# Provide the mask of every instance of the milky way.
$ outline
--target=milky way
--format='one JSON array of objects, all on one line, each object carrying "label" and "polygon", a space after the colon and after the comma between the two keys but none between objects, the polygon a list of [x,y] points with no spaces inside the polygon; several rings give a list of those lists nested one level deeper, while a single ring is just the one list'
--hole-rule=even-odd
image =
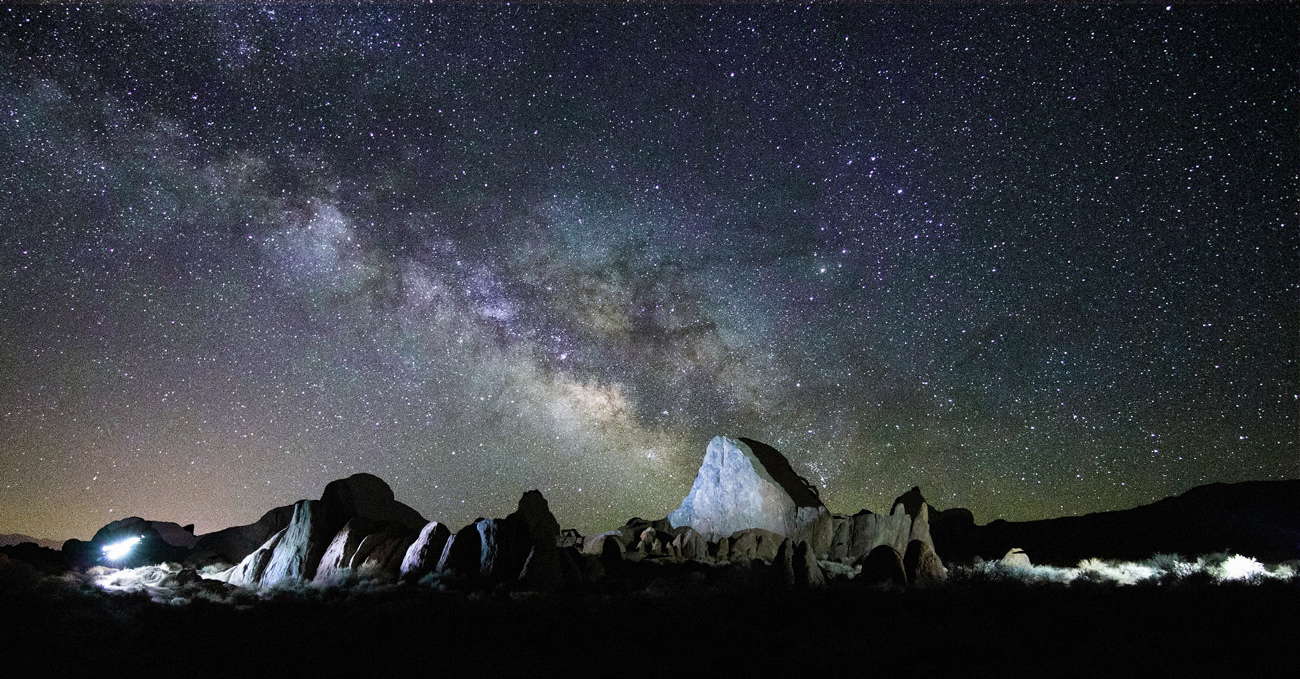
[{"label": "milky way", "polygon": [[197,524],[200,532],[254,520],[264,510],[318,494],[328,481],[365,470],[389,480],[399,499],[452,526],[509,512],[523,490],[540,488],[563,523],[588,531],[667,514],[686,493],[710,436],[721,433],[767,441],[785,453],[834,511],[877,510],[917,483],[936,507],[971,506],[979,520],[1044,517],[1133,506],[1204,483],[1297,476],[1298,250],[1297,11],[1291,7],[916,8],[839,6],[806,8],[428,7],[287,4],[273,7],[6,7],[0,23],[0,530],[83,539],[107,521],[132,515]]}]

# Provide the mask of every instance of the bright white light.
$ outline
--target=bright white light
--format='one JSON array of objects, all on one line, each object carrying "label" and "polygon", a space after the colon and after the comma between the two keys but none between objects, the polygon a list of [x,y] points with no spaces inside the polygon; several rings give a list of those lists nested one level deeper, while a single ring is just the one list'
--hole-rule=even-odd
[{"label": "bright white light", "polygon": [[141,541],[141,537],[133,537],[103,547],[102,550],[106,558],[112,561],[120,560],[128,554],[133,547]]}]

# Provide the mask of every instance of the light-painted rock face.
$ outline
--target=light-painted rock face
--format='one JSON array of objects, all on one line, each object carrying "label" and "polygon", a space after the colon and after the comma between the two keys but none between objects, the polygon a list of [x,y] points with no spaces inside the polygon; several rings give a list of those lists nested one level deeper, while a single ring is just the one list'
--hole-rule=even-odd
[{"label": "light-painted rock face", "polygon": [[709,541],[716,541],[745,529],[760,528],[798,541],[807,540],[819,554],[829,550],[834,528],[832,518],[811,484],[794,472],[785,458],[773,448],[755,441],[718,436],[711,441],[692,488],[678,509],[668,515],[672,527],[690,526]]},{"label": "light-painted rock face", "polygon": [[344,521],[333,515],[321,501],[303,500],[295,504],[293,517],[283,536],[274,547],[270,558],[257,583],[265,588],[283,583],[297,583],[312,580],[320,560]]},{"label": "light-painted rock face", "polygon": [[451,534],[446,525],[435,521],[430,521],[424,526],[419,535],[406,551],[400,566],[400,572],[403,577],[420,578],[432,571],[435,567]]},{"label": "light-painted rock face", "polygon": [[302,500],[295,504],[290,524],[275,534],[228,573],[228,583],[248,587],[270,587],[278,585],[308,582],[313,579],[320,562],[345,520],[332,513],[320,500]]},{"label": "light-painted rock face", "polygon": [[1027,569],[1032,568],[1032,563],[1029,557],[1022,548],[1011,548],[1000,561],[1002,565],[1012,568],[1023,569]]},{"label": "light-painted rock face", "polygon": [[413,539],[409,532],[402,524],[379,521],[362,517],[353,517],[336,535],[321,558],[314,577],[314,582],[319,585],[342,584],[357,578],[386,578],[395,579],[399,574],[401,561]]}]

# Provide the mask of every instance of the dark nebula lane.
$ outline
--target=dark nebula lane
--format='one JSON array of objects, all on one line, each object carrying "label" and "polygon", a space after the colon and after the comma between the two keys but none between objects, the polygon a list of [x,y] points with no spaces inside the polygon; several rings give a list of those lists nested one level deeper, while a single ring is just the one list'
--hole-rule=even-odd
[{"label": "dark nebula lane", "polygon": [[1297,353],[1300,349],[1296,9],[1288,6],[944,7],[473,7],[288,3],[274,6],[13,6],[0,9],[0,533],[85,538],[110,520],[136,515],[216,530],[317,492],[330,480],[371,471],[426,517],[455,525],[508,512],[525,489],[540,488],[562,523],[590,531],[670,512],[685,494],[713,435],[744,436],[778,448],[835,512],[878,511],[914,484],[938,507],[969,506],[978,520],[1039,518],[1136,506],[1209,482],[1297,478]]}]

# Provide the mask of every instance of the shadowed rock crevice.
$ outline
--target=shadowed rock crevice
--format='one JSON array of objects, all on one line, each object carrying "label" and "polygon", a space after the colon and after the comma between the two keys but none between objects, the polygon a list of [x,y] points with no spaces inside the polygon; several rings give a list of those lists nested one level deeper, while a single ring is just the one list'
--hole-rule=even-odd
[{"label": "shadowed rock crevice", "polygon": [[814,485],[796,473],[788,460],[776,448],[759,441],[743,437],[736,439],[748,446],[768,474],[786,493],[797,507],[820,507],[824,506]]}]

